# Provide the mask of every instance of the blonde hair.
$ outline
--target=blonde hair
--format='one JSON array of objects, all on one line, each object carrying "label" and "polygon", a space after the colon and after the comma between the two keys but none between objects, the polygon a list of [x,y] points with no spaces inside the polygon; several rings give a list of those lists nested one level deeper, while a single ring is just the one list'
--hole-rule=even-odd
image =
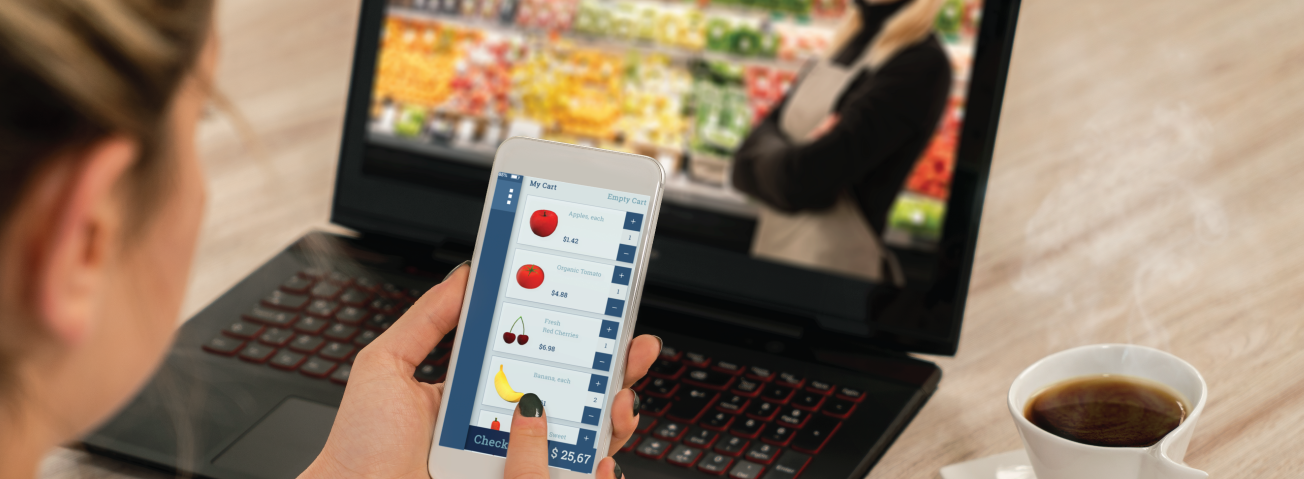
[{"label": "blonde hair", "polygon": [[[10,227],[10,219],[30,187],[30,180],[51,164],[110,135],[124,135],[137,141],[140,153],[130,173],[132,199],[137,202],[133,222],[140,223],[169,168],[167,126],[172,103],[208,39],[214,0],[0,0],[0,238]],[[13,388],[13,364],[27,346],[22,322],[0,320],[0,401]]]},{"label": "blonde hair", "polygon": [[[909,3],[890,17],[869,46],[869,64],[871,68],[879,68],[894,56],[901,50],[925,39],[932,31],[935,20],[943,4],[943,0],[901,0]],[[858,8],[849,8],[834,36],[827,56],[836,55],[861,29],[863,21]],[[853,1],[869,1],[867,0],[849,0]]]}]

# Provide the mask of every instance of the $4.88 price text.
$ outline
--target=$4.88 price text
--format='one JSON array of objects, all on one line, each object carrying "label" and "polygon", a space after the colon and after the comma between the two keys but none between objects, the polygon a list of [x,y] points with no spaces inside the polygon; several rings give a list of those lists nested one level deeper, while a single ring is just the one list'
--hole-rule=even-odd
[{"label": "$4.88 price text", "polygon": [[564,298],[568,297],[568,296],[567,292],[554,290],[551,290],[551,296]]}]

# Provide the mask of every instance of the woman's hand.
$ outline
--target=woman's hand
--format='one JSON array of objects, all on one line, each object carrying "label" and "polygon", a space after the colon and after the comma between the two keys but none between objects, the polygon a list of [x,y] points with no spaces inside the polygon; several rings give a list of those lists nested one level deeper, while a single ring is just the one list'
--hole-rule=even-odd
[{"label": "woman's hand", "polygon": [[834,128],[840,122],[840,116],[836,114],[830,114],[813,130],[808,135],[808,141],[814,141],[822,137]]},{"label": "woman's hand", "polygon": [[[388,330],[359,352],[327,443],[317,458],[300,477],[305,478],[429,478],[427,462],[444,385],[420,383],[413,376],[415,369],[446,333],[457,327],[469,270],[464,264],[453,271],[444,281],[427,292]],[[659,338],[645,335],[635,338],[631,343],[622,392],[618,392],[612,409],[613,437],[609,451],[614,452],[629,439],[637,424],[637,398],[628,388],[644,375],[661,351]],[[512,427],[506,473],[508,478],[530,477],[534,472],[548,478],[547,463],[546,422],[544,418],[522,418],[519,405]],[[613,459],[605,458],[598,466],[598,478],[620,479]]]}]

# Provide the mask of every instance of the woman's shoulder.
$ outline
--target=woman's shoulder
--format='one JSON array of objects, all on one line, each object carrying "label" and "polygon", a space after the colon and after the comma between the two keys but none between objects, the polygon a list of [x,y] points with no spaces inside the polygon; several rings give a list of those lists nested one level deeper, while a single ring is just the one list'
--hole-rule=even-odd
[{"label": "woman's shoulder", "polygon": [[936,35],[929,35],[927,38],[901,50],[880,68],[880,72],[885,73],[892,71],[900,71],[904,70],[943,73],[949,74],[951,65],[949,57]]}]

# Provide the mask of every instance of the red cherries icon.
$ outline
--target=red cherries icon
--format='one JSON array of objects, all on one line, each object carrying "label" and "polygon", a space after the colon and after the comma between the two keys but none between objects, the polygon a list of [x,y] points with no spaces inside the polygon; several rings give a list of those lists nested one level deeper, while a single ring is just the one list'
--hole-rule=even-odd
[{"label": "red cherries icon", "polygon": [[519,268],[516,275],[516,279],[519,285],[526,289],[534,289],[541,285],[544,279],[543,269],[536,265],[530,264],[526,264]]},{"label": "red cherries icon", "polygon": [[558,223],[558,217],[553,211],[547,210],[537,210],[530,216],[530,227],[533,233],[540,237],[548,237],[556,230]]},{"label": "red cherries icon", "polygon": [[[504,341],[509,344],[515,342],[520,345],[524,345],[528,342],[529,338],[525,333],[525,327],[523,321],[523,317],[518,317],[509,329],[509,331],[504,333],[503,336]],[[517,335],[512,332],[514,330],[517,323],[520,323],[522,328],[522,334]]]}]

